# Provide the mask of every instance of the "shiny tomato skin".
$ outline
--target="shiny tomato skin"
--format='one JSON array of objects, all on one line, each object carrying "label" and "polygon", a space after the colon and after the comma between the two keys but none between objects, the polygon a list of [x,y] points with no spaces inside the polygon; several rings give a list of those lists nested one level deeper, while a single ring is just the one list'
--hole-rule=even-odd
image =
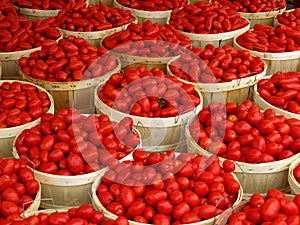
[{"label": "shiny tomato skin", "polygon": [[277,216],[279,212],[280,208],[280,204],[278,200],[275,198],[270,198],[266,200],[261,207],[261,211],[260,209],[262,219],[264,219],[266,221],[270,221],[274,220]]},{"label": "shiny tomato skin", "polygon": [[70,153],[67,159],[67,165],[69,169],[71,172],[76,174],[77,173],[81,172],[84,168],[84,164],[82,159],[78,154],[74,153]]}]

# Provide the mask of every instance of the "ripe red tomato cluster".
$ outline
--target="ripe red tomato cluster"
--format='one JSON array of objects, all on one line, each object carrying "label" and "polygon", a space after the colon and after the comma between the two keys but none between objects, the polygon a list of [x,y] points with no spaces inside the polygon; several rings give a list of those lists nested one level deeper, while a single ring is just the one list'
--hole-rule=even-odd
[{"label": "ripe red tomato cluster", "polygon": [[227,6],[220,6],[216,4],[212,4],[208,2],[197,2],[194,4],[190,4],[185,6],[181,9],[176,9],[172,11],[171,16],[169,23],[174,26],[178,30],[183,31],[191,33],[202,34],[214,34],[219,33],[228,32],[240,29],[248,25],[248,23],[245,19],[240,16],[238,12],[234,10]]},{"label": "ripe red tomato cluster", "polygon": [[50,107],[51,103],[47,93],[43,91],[39,91],[37,87],[33,85],[29,84],[24,84],[17,81],[12,82],[3,82],[0,86],[0,128],[14,127],[28,123],[41,117],[45,113],[47,112]]},{"label": "ripe red tomato cluster", "polygon": [[141,10],[150,11],[161,11],[172,10],[176,8],[180,8],[189,3],[188,2],[187,0],[142,0],[133,0],[135,1],[129,0],[117,0],[118,2],[119,3],[127,7]]},{"label": "ripe red tomato cluster", "polygon": [[15,8],[11,2],[10,0],[2,0],[0,3],[0,18],[1,18],[0,20],[3,20],[3,16],[11,18],[14,17],[18,17],[19,15]]},{"label": "ripe red tomato cluster", "polygon": [[85,0],[42,0],[44,1],[38,0],[12,0],[12,2],[13,4],[22,8],[28,8],[40,10],[54,10],[66,8],[69,3],[71,5],[76,3],[77,2],[84,2],[85,4]]},{"label": "ripe red tomato cluster", "polygon": [[257,83],[258,91],[261,97],[271,104],[281,109],[286,110],[293,113],[300,114],[300,105],[299,107],[300,101],[300,72],[276,72],[271,78],[267,79],[262,79]]},{"label": "ripe red tomato cluster", "polygon": [[300,8],[295,8],[295,9],[289,12],[284,12],[281,14],[277,15],[277,17],[276,17],[279,23],[290,27],[295,30],[300,31]]},{"label": "ripe red tomato cluster", "polygon": [[4,218],[12,216],[16,214],[20,214],[31,205],[36,195],[40,188],[38,181],[35,178],[32,170],[26,167],[26,163],[24,160],[11,158],[0,158],[0,169],[1,173],[0,180],[0,195],[1,199],[0,212],[0,221]]},{"label": "ripe red tomato cluster", "polygon": [[209,107],[201,110],[198,115],[198,119],[194,120],[190,126],[190,131],[193,138],[202,148],[221,157],[237,161],[252,163],[265,163],[288,158],[296,154],[300,151],[300,120],[293,118],[288,119],[282,115],[276,115],[273,109],[269,109],[263,112],[249,100],[245,100],[242,104],[238,105],[233,102],[224,104],[222,103],[212,102]]},{"label": "ripe red tomato cluster", "polygon": [[140,140],[138,134],[132,131],[132,119],[126,117],[118,123],[112,122],[107,115],[94,115],[84,116],[74,108],[59,110],[56,115],[50,114],[43,115],[41,119],[41,124],[30,129],[26,129],[18,136],[15,144],[17,152],[21,158],[26,158],[31,160],[29,166],[33,167],[37,170],[46,173],[60,175],[79,175],[89,173],[101,169],[109,164],[122,158],[128,154],[139,144]]},{"label": "ripe red tomato cluster", "polygon": [[217,48],[210,44],[207,44],[204,49],[192,47],[191,52],[181,55],[179,59],[169,64],[169,68],[173,74],[180,78],[191,82],[208,83],[215,83],[228,82],[237,79],[252,76],[261,73],[264,69],[264,63],[259,57],[251,56],[248,50],[238,50],[230,46],[225,46]]},{"label": "ripe red tomato cluster", "polygon": [[77,208],[71,208],[66,211],[58,211],[50,213],[42,212],[29,216],[25,218],[19,215],[14,214],[14,215],[9,217],[5,219],[0,219],[1,224],[18,225],[41,225],[39,224],[48,225],[66,224],[69,225],[83,225],[87,224],[92,225],[130,225],[125,217],[120,217],[115,220],[105,219],[103,212],[94,210],[92,206],[88,205],[82,205]]},{"label": "ripe red tomato cluster", "polygon": [[129,67],[122,73],[114,73],[105,84],[99,87],[98,98],[113,109],[132,115],[152,118],[155,117],[173,117],[186,112],[193,110],[196,106],[200,104],[200,99],[193,85],[181,83],[176,76],[165,76],[164,72],[158,68],[154,68],[149,71],[143,66],[137,68]]},{"label": "ripe red tomato cluster", "polygon": [[241,12],[252,13],[263,12],[267,12],[285,8],[286,6],[286,0],[278,0],[274,1],[264,0],[212,0],[212,3],[217,4],[226,5],[235,10]]},{"label": "ripe red tomato cluster", "polygon": [[70,36],[66,39],[62,39],[58,42],[49,40],[44,42],[41,49],[31,53],[29,57],[21,57],[18,62],[23,72],[27,75],[37,79],[46,80],[52,82],[65,82],[85,80],[98,77],[114,69],[117,65],[117,59],[109,54],[107,50],[103,48],[96,48],[82,38],[77,38],[74,36]]},{"label": "ripe red tomato cluster", "polygon": [[165,57],[177,55],[181,54],[182,48],[190,48],[191,44],[190,39],[186,36],[177,32],[172,25],[161,25],[156,23],[152,24],[151,20],[147,20],[147,21],[141,24],[136,24],[132,23],[128,26],[126,30],[119,31],[103,39],[103,45],[107,48],[117,52],[125,53],[129,55],[135,55],[143,57]]},{"label": "ripe red tomato cluster", "polygon": [[164,224],[186,224],[198,222],[209,219],[223,212],[223,210],[233,205],[237,198],[240,189],[240,185],[230,172],[234,169],[234,165],[231,161],[224,168],[220,166],[218,157],[207,158],[201,155],[195,156],[193,154],[181,153],[175,156],[174,151],[171,150],[166,153],[156,153],[158,152],[147,153],[142,148],[133,152],[133,161],[126,161],[115,166],[105,173],[97,189],[97,195],[101,203],[107,210],[116,215],[125,217],[136,222],[159,225]]},{"label": "ripe red tomato cluster", "polygon": [[60,36],[60,32],[53,25],[55,21],[53,19],[43,20],[45,21],[37,20],[31,21],[23,17],[19,16],[11,16],[7,17],[1,13],[0,16],[0,52],[11,52],[32,49],[41,46],[45,40],[57,40]]},{"label": "ripe red tomato cluster", "polygon": [[238,44],[247,49],[256,51],[261,52],[269,52],[276,53],[285,52],[300,51],[300,32],[297,31],[287,26],[278,27],[274,27],[262,24],[254,24],[254,30],[247,31],[241,35],[236,38]]},{"label": "ripe red tomato cluster", "polygon": [[227,221],[226,225],[247,224],[295,224],[299,224],[300,220],[299,216],[300,206],[300,195],[298,194],[289,199],[285,194],[280,191],[276,189],[270,189],[265,196],[257,193],[251,195],[249,201],[240,211],[232,213],[229,217]]},{"label": "ripe red tomato cluster", "polygon": [[61,11],[59,13],[56,17],[56,22],[58,27],[72,31],[84,32],[99,31],[110,29],[115,27],[119,27],[134,21],[134,17],[131,15],[131,11],[121,9],[117,8],[110,8],[104,4],[86,6],[85,3],[78,3],[65,8]]}]

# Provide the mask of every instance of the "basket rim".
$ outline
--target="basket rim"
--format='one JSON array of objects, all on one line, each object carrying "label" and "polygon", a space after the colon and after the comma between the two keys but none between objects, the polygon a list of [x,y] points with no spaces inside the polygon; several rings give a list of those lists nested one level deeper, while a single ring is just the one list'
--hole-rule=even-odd
[{"label": "basket rim", "polygon": [[[274,10],[266,12],[258,12],[254,13],[244,12],[239,12],[240,15],[245,17],[249,19],[259,19],[270,18],[276,16],[276,15],[285,11],[286,11],[286,7],[282,8],[281,8]],[[260,18],[263,17],[265,18]]]},{"label": "basket rim", "polygon": [[293,171],[296,166],[300,164],[300,157],[299,157],[296,159],[290,164],[288,174],[288,181],[291,187],[290,181],[293,185],[294,185],[299,189],[300,189],[300,185],[295,178],[293,174]]},{"label": "basket rim", "polygon": [[[38,178],[41,183],[45,183],[49,182],[50,179],[51,181],[51,185],[57,185],[59,186],[63,184],[61,183],[68,184],[64,186],[78,186],[84,184],[88,183],[87,182],[91,183],[94,181],[98,174],[102,173],[102,170],[106,170],[107,166],[99,170],[93,172],[80,175],[74,175],[70,176],[62,175],[48,174],[27,166],[29,168],[33,171],[34,175]],[[22,132],[23,130],[14,138],[12,153],[14,158],[20,158],[20,156],[17,151],[16,146],[15,144],[19,136]],[[142,147],[142,138],[140,133],[137,129],[133,127],[132,131],[138,134],[140,138],[140,141],[138,145],[134,150]],[[128,155],[130,155],[132,154],[130,152],[129,154],[123,158],[117,161],[121,162],[128,159]],[[76,182],[75,183],[74,178],[76,178]],[[89,114],[85,114],[83,115],[87,115]]]},{"label": "basket rim", "polygon": [[[13,137],[19,134],[20,130],[22,131],[24,129],[38,125],[40,122],[41,118],[39,118],[35,120],[25,124],[20,125],[20,126],[5,128],[0,128],[0,133],[2,138]],[[19,82],[23,84],[27,84],[35,86],[39,91],[42,91],[46,93],[50,101],[50,106],[46,113],[54,113],[54,101],[52,96],[47,90],[40,86],[26,81],[16,80],[0,80],[0,85],[5,82],[13,83],[14,82]]]},{"label": "basket rim", "polygon": [[188,84],[191,84],[198,87],[200,91],[207,92],[213,92],[228,91],[223,89],[226,88],[230,89],[229,91],[234,90],[241,89],[247,87],[252,83],[254,85],[256,84],[258,80],[263,78],[267,75],[266,74],[268,67],[265,61],[263,60],[262,60],[264,64],[264,69],[261,73],[244,78],[239,78],[228,82],[214,83],[203,83],[187,81],[183,79],[176,76],[170,69],[170,64],[180,58],[180,56],[177,56],[170,60],[167,64],[167,71],[168,75],[175,76],[181,81]]},{"label": "basket rim", "polygon": [[[242,162],[234,160],[232,160],[237,166],[234,172],[245,173],[259,174],[260,173],[272,173],[288,169],[291,163],[292,162],[300,156],[300,152],[290,157],[285,159],[272,162],[262,163],[257,163],[255,164]],[[185,127],[185,134],[189,143],[193,145],[196,150],[197,148],[197,152],[203,155],[214,155],[198,145],[193,139],[189,130],[189,127],[193,121],[197,118],[197,114],[189,119]],[[225,161],[227,159],[222,157],[218,156],[221,162]]]},{"label": "basket rim", "polygon": [[[272,108],[279,114],[281,114],[289,118],[295,118],[300,119],[300,115],[298,114],[293,113],[279,108],[269,103],[263,98],[260,95],[257,88],[258,88],[256,83],[254,86],[254,92],[253,94],[254,102],[258,102],[260,105],[263,104],[264,104],[264,107],[268,108]],[[263,78],[261,79],[269,79],[273,76],[271,75]]]},{"label": "basket rim", "polygon": [[284,25],[280,23],[277,18],[278,16],[279,15],[280,15],[284,12],[288,12],[288,13],[293,11],[296,9],[288,9],[290,10],[286,10],[278,14],[274,17],[274,26],[280,25],[278,26],[282,26]]},{"label": "basket rim", "polygon": [[[96,207],[101,209],[104,213],[105,214],[109,217],[116,219],[117,217],[116,215],[110,212],[103,206],[98,197],[96,191],[100,183],[102,178],[106,171],[103,171],[103,174],[98,175],[98,176],[93,183],[91,188],[92,198],[93,205],[96,205]],[[233,206],[240,204],[241,200],[242,202],[243,190],[242,186],[240,183],[238,179],[234,173],[231,174],[233,175],[235,180],[240,184],[240,189],[236,200]],[[195,223],[185,224],[180,224],[183,225],[204,225],[208,223],[211,223],[217,220],[222,214],[221,214],[212,218]],[[129,220],[129,223],[132,225],[142,225],[143,223],[136,222],[131,220]],[[181,153],[177,153],[178,155]],[[107,171],[109,170],[107,167]],[[152,225],[154,224],[150,224],[148,225]],[[131,159],[128,160],[132,160],[132,157]]]},{"label": "basket rim", "polygon": [[[121,53],[112,49],[108,49],[103,43],[104,39],[112,35],[113,34],[109,34],[105,36],[100,40],[100,47],[102,47],[110,51],[111,54],[114,55],[119,59],[125,61],[129,61],[132,63],[137,63],[141,62],[145,64],[160,63],[165,64],[163,63],[167,63],[167,62],[175,57],[180,56],[180,54],[176,55],[169,56],[165,57],[145,57],[127,54],[125,53]],[[181,47],[184,51],[185,49],[189,50],[192,48],[185,48],[181,46]],[[149,40],[144,40],[147,41]]]},{"label": "basket rim", "polygon": [[[239,204],[238,204],[234,206],[231,208],[229,208],[224,211],[223,212],[219,218],[217,218],[215,225],[225,225],[230,215],[235,212],[239,212],[242,208],[249,204],[250,200],[249,199],[241,201]],[[284,193],[286,197],[286,198],[290,200],[294,198],[294,195]],[[253,194],[252,192],[251,196]],[[265,195],[264,193],[263,195]]]},{"label": "basket rim", "polygon": [[[176,31],[177,31],[187,36],[192,40],[190,41],[222,41],[234,38],[234,37],[243,33],[250,29],[250,22],[247,18],[241,17],[249,23],[244,27],[236,30],[214,34],[199,34],[182,31],[176,29]],[[171,18],[168,18],[167,22],[169,25],[169,19]]]},{"label": "basket rim", "polygon": [[34,78],[26,74],[22,71],[18,63],[18,71],[21,75],[23,79],[30,80],[31,82],[39,85],[50,91],[56,91],[75,90],[88,88],[94,86],[95,86],[101,82],[105,81],[111,74],[116,73],[121,70],[121,62],[116,56],[117,64],[115,68],[102,75],[101,76],[86,80],[79,81],[65,82],[53,82]]},{"label": "basket rim", "polygon": [[117,117],[116,121],[125,117],[130,116],[133,120],[136,125],[140,124],[142,126],[161,127],[165,127],[166,125],[171,126],[176,126],[179,124],[184,123],[188,118],[194,114],[199,112],[203,107],[203,97],[200,91],[196,86],[195,89],[200,98],[200,103],[192,110],[183,114],[179,115],[180,116],[162,118],[158,117],[153,118],[149,118],[127,114],[120,111],[114,109],[105,104],[98,96],[98,90],[100,86],[104,85],[107,81],[104,81],[99,84],[96,87],[94,91],[94,103],[97,109],[104,108],[105,108],[106,114],[109,114],[108,110],[109,111],[111,112],[112,118]]},{"label": "basket rim", "polygon": [[[27,58],[30,54],[31,53],[42,49],[40,48],[42,47],[38,47],[34,48],[25,50],[16,51],[12,52],[0,52],[0,61],[13,61],[17,60],[22,57],[26,56]],[[61,31],[57,28],[56,28],[59,32],[60,33],[60,37],[59,38],[55,40],[57,42],[64,37]]]},{"label": "basket rim", "polygon": [[[300,56],[300,50],[296,51],[288,52],[277,53],[267,52],[261,52],[253,50],[250,50],[243,47],[238,43],[237,42],[237,38],[241,36],[242,34],[238,35],[240,36],[235,36],[233,40],[233,47],[238,48],[236,49],[248,50],[250,53],[252,55],[261,57],[262,59],[271,60],[283,60],[298,59]],[[250,29],[250,31],[253,31],[253,29]]]},{"label": "basket rim", "polygon": [[[115,27],[109,29],[98,31],[82,32],[76,31],[72,31],[58,27],[57,29],[61,30],[64,36],[73,35],[79,37],[92,39],[96,39],[101,38],[106,36],[107,32],[111,32],[111,33],[120,31],[126,29],[129,24],[132,23],[138,23],[137,18],[135,15],[131,15],[134,19],[134,21],[132,22],[130,22],[121,26]],[[106,35],[103,35],[104,34]]]},{"label": "basket rim", "polygon": [[132,11],[137,17],[146,18],[153,18],[151,17],[155,16],[155,18],[167,18],[170,14],[172,11],[173,10],[157,11],[153,11],[141,10],[128,7],[125,6],[121,4],[116,0],[113,0],[114,7],[121,8]]}]

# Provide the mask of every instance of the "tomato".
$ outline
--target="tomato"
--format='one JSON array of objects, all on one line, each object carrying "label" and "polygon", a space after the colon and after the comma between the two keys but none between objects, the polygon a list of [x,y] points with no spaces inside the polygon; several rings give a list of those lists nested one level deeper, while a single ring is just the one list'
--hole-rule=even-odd
[{"label": "tomato", "polygon": [[253,194],[252,194],[250,198],[250,205],[255,208],[258,208],[262,206],[262,205],[265,201],[265,200],[264,196],[261,195],[257,193]]},{"label": "tomato", "polygon": [[66,214],[62,214],[58,212],[54,212],[53,214],[52,212],[50,216],[49,214],[49,218],[46,220],[50,223],[49,224],[55,225],[63,223],[67,223],[69,219],[68,215]]},{"label": "tomato", "polygon": [[297,165],[294,169],[293,171],[293,175],[297,181],[298,180],[300,179],[300,166]]},{"label": "tomato", "polygon": [[233,172],[235,170],[235,166],[234,162],[233,162],[230,160],[224,160],[222,164],[225,171],[226,172]]},{"label": "tomato", "polygon": [[10,215],[15,214],[19,214],[19,210],[18,206],[14,203],[10,201],[2,201],[1,204],[0,212],[3,213],[1,214],[7,217]]},{"label": "tomato", "polygon": [[30,169],[26,167],[24,168],[20,168],[20,170],[18,172],[18,176],[21,182],[22,181],[24,183],[28,182],[26,181],[34,180],[34,175],[31,169]]},{"label": "tomato", "polygon": [[42,139],[40,135],[32,133],[31,133],[25,137],[24,142],[27,146],[34,147],[36,147],[41,143]]},{"label": "tomato", "polygon": [[20,199],[18,194],[14,189],[10,188],[6,188],[1,194],[1,197],[3,201],[9,201],[17,205],[19,204]]},{"label": "tomato", "polygon": [[289,200],[285,198],[282,198],[279,200],[280,204],[280,208],[281,212],[288,216],[298,215],[299,211],[299,210],[296,204],[291,200]]},{"label": "tomato", "polygon": [[234,128],[237,133],[241,135],[241,134],[245,134],[250,133],[250,132],[252,128],[252,127],[248,122],[244,121],[240,121],[236,123]]},{"label": "tomato", "polygon": [[43,138],[39,146],[40,150],[43,151],[51,151],[53,148],[56,141],[56,136],[52,135],[48,135],[44,137]]},{"label": "tomato", "polygon": [[98,211],[94,211],[93,214],[93,216],[91,218],[91,223],[97,223],[95,224],[99,223],[98,224],[103,222],[104,220],[104,214],[102,212]]},{"label": "tomato", "polygon": [[170,224],[170,220],[169,217],[164,214],[159,213],[155,215],[153,219],[153,224],[157,225],[159,224],[163,225],[166,225]]},{"label": "tomato", "polygon": [[92,207],[88,205],[81,205],[81,206],[77,208],[75,212],[75,216],[86,220],[90,220],[93,216],[94,218],[94,211],[93,207]]},{"label": "tomato", "polygon": [[127,219],[125,219],[127,218],[123,216],[119,216],[114,222],[114,225],[129,225],[129,223]]},{"label": "tomato", "polygon": [[262,221],[261,211],[260,208],[250,208],[247,212],[247,216],[251,222],[256,223],[262,223],[263,219]]},{"label": "tomato", "polygon": [[44,163],[39,167],[39,171],[50,174],[53,174],[57,172],[58,168],[58,166],[53,162],[46,162]]},{"label": "tomato", "polygon": [[275,220],[278,215],[280,208],[280,204],[278,200],[274,198],[270,198],[266,200],[261,207],[261,211],[260,209],[262,219],[266,220],[267,221]]},{"label": "tomato", "polygon": [[188,204],[183,202],[175,206],[174,207],[172,213],[173,218],[177,220],[182,220],[180,219],[184,216],[183,215],[190,212],[190,208]]},{"label": "tomato", "polygon": [[106,209],[107,207],[107,210],[118,216],[123,216],[125,212],[125,210],[123,206],[122,207],[121,203],[117,202],[113,202],[108,204],[107,203]]},{"label": "tomato", "polygon": [[262,158],[262,154],[261,151],[260,151],[256,149],[249,149],[251,150],[247,151],[245,156],[247,161],[248,162],[253,163],[257,163],[261,162]]},{"label": "tomato", "polygon": [[1,162],[0,168],[1,170],[1,174],[6,175],[10,175],[14,173],[15,171],[15,161],[14,159],[6,158],[8,159],[3,159]]},{"label": "tomato", "polygon": [[253,110],[249,111],[246,117],[247,121],[252,125],[255,125],[261,123],[263,119],[263,116],[261,112],[257,111],[251,111]]},{"label": "tomato", "polygon": [[149,190],[145,192],[145,202],[152,206],[156,206],[157,205],[159,201],[166,200],[168,196],[167,192],[160,190]]},{"label": "tomato", "polygon": [[68,157],[67,158],[67,165],[69,169],[72,173],[78,173],[82,171],[84,167],[83,161],[81,157],[78,154],[74,153],[70,153]]},{"label": "tomato", "polygon": [[268,189],[267,196],[269,198],[273,198],[280,199],[285,197],[284,193],[283,193],[280,191],[276,189],[270,189],[269,191]]},{"label": "tomato", "polygon": [[135,195],[134,191],[130,188],[125,186],[122,186],[120,190],[120,195],[119,193],[118,197],[120,200],[120,201],[124,207],[128,207],[129,205],[135,201]]},{"label": "tomato", "polygon": [[269,134],[273,132],[275,128],[273,123],[269,120],[264,120],[259,124],[258,128],[259,132],[261,132],[263,134]]},{"label": "tomato", "polygon": [[40,187],[39,182],[37,180],[33,179],[34,180],[30,180],[25,183],[26,193],[29,195],[33,196],[39,191]]},{"label": "tomato", "polygon": [[200,218],[206,220],[204,219],[208,219],[214,217],[215,213],[216,213],[215,208],[215,206],[207,204],[205,205],[201,205],[199,208],[199,214]]}]

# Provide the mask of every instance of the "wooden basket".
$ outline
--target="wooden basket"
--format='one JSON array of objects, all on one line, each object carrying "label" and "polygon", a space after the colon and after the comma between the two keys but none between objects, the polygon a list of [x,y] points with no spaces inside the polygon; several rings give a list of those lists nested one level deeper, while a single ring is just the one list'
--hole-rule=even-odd
[{"label": "wooden basket", "polygon": [[211,0],[189,0],[190,5],[191,4],[195,4],[197,2],[211,2]]},{"label": "wooden basket", "polygon": [[[254,102],[260,109],[265,110],[270,108],[274,110],[277,114],[283,115],[288,118],[295,118],[300,119],[300,115],[295,113],[290,112],[279,108],[275,106],[274,106],[266,101],[266,100],[261,97],[257,90],[257,83],[254,87],[254,91],[253,98]],[[273,77],[271,76],[267,76],[266,79]]]},{"label": "wooden basket", "polygon": [[226,32],[215,34],[198,34],[186,32],[178,30],[177,31],[181,33],[190,38],[193,47],[204,48],[207,44],[211,44],[216,47],[220,47],[228,45],[232,46],[234,37],[235,37],[245,32],[250,29],[250,24],[249,20],[245,19],[248,21],[248,25],[240,29],[228,32]]},{"label": "wooden basket", "polygon": [[289,168],[288,179],[288,181],[291,191],[292,194],[300,194],[300,185],[295,178],[293,174],[293,171],[296,166],[300,163],[300,158],[298,158],[292,162]]},{"label": "wooden basket", "polygon": [[17,63],[18,59],[22,57],[29,57],[30,53],[41,49],[41,47],[37,47],[39,48],[34,48],[32,49],[14,52],[1,52],[0,55],[0,60],[2,64],[2,79],[10,79],[21,80],[21,77],[18,72],[17,67],[18,69]]},{"label": "wooden basket", "polygon": [[[191,84],[198,88],[201,92],[204,100],[203,107],[207,107],[209,103],[213,101],[222,102],[226,103],[227,102],[234,102],[241,103],[247,99],[252,99],[253,95],[253,86],[257,83],[259,79],[263,78],[266,75],[267,67],[266,63],[263,72],[259,74],[245,78],[233,80],[229,82],[219,83],[214,83],[210,84],[190,82],[183,79],[179,78],[179,80],[185,83]],[[169,75],[176,76],[170,71],[169,65],[180,58],[179,56],[174,58],[168,62],[167,69],[167,74]]]},{"label": "wooden basket", "polygon": [[[128,22],[128,24],[118,27],[106,30],[101,31],[85,32],[81,32],[71,31],[64,29],[59,28],[65,38],[72,35],[77,37],[80,38],[84,38],[86,41],[92,45],[98,47],[96,48],[100,47],[100,41],[105,37],[111,35],[116,32],[118,32],[122,30],[125,30],[129,24]],[[137,19],[136,17],[134,23],[137,23]]]},{"label": "wooden basket", "polygon": [[295,10],[293,9],[289,9],[291,10],[287,10],[283,11],[275,16],[274,19],[274,24],[273,22],[274,27],[278,26],[282,26],[283,24],[280,23],[277,18],[278,15],[283,13],[284,12],[291,12]]},{"label": "wooden basket", "polygon": [[[270,189],[275,188],[280,190],[284,192],[289,189],[288,180],[288,170],[290,165],[293,161],[299,157],[300,153],[299,153],[291,157],[283,160],[268,163],[264,163],[254,164],[235,161],[236,168],[234,172],[238,178],[243,188],[244,196],[250,195],[253,193],[266,193]],[[207,151],[199,146],[193,139],[189,131],[189,127],[193,120],[197,119],[197,116],[195,116],[189,120],[185,129],[186,131],[187,142],[188,152],[208,156],[213,155]],[[222,162],[226,159],[219,157],[220,161]]]},{"label": "wooden basket", "polygon": [[[165,72],[166,72],[166,67],[168,62],[176,56],[164,57],[157,58],[145,57],[130,55],[124,53],[120,53],[113,50],[110,50],[110,54],[111,54],[118,58],[121,62],[122,69],[126,69],[128,67],[132,67],[136,68],[141,65],[145,65],[146,70],[150,70],[155,67],[160,69]],[[103,44],[103,38],[100,42],[100,46],[104,48],[106,48]]]},{"label": "wooden basket", "polygon": [[247,18],[250,22],[250,24],[251,30],[255,24],[263,24],[272,26],[273,25],[275,16],[285,11],[287,9],[285,8],[281,9],[267,12],[247,13],[243,12],[239,12],[239,13],[242,17]]},{"label": "wooden basket", "polygon": [[[36,179],[38,179],[41,184],[41,199],[51,199],[53,203],[47,203],[43,200],[40,204],[40,208],[46,209],[56,207],[54,208],[74,207],[78,207],[84,204],[92,204],[91,194],[90,191],[93,183],[97,176],[98,176],[108,169],[106,167],[102,169],[91,173],[81,175],[71,176],[56,175],[44,173],[37,170],[31,168],[33,172]],[[13,147],[13,156],[16,158],[20,158],[15,147]],[[125,157],[119,161],[121,162],[127,159],[127,157]],[[137,148],[141,148],[142,143],[140,142]],[[138,131],[135,128],[134,131],[140,135]],[[15,141],[18,140],[16,136]]]},{"label": "wooden basket", "polygon": [[[0,60],[2,64],[2,75],[1,79],[14,80],[22,80],[22,78],[18,70],[18,59],[22,57],[29,57],[30,53],[40,50],[41,50],[41,47],[37,47],[37,48],[13,52],[0,52]],[[63,35],[61,34],[60,39],[59,37],[56,41],[58,42],[61,38],[62,40]]]},{"label": "wooden basket", "polygon": [[[14,6],[17,11],[19,14],[20,15],[30,20],[43,20],[49,17],[56,17],[61,9],[53,10],[41,10],[29,8],[23,8],[16,6]],[[89,2],[89,1],[87,0],[86,3],[88,6]]]},{"label": "wooden basket", "polygon": [[[113,0],[99,0],[97,1],[105,4],[110,7],[114,7],[114,3]],[[98,0],[94,0],[96,1]],[[90,4],[92,4],[91,2]],[[99,4],[98,2],[97,4]]]},{"label": "wooden basket", "polygon": [[[107,218],[114,220],[118,217],[117,216],[107,210],[101,203],[98,198],[96,191],[100,183],[102,178],[106,171],[101,171],[104,173],[99,174],[95,181],[93,182],[92,187],[92,200],[93,206],[94,208],[103,212]],[[216,216],[216,217],[206,220],[197,223],[185,224],[180,224],[183,225],[212,225],[216,222],[215,221],[220,215]],[[239,192],[238,196],[235,203],[233,204],[235,205],[239,204],[241,202],[243,194],[243,192],[242,187]],[[132,225],[142,225],[145,223],[141,223],[129,220],[129,224]],[[233,176],[237,179],[235,175],[233,173]]]},{"label": "wooden basket", "polygon": [[268,67],[267,68],[267,74],[273,74],[279,71],[285,72],[292,71],[300,71],[300,51],[287,52],[281,53],[261,52],[250,50],[247,49],[238,44],[236,40],[238,38],[236,37],[235,36],[233,47],[237,48],[238,49],[247,50],[249,51],[251,55],[259,57],[265,61]]},{"label": "wooden basket", "polygon": [[162,25],[166,24],[168,16],[169,18],[172,10],[162,11],[152,11],[154,12],[149,11],[145,11],[131,8],[127,7],[124,6],[119,3],[118,2],[117,0],[113,0],[114,7],[120,8],[126,10],[130,10],[134,16],[135,15],[137,17],[138,23],[143,23],[147,20],[151,20],[153,24],[154,23],[157,23]]},{"label": "wooden basket", "polygon": [[[13,142],[17,135],[25,129],[30,128],[39,124],[40,124],[40,118],[29,123],[18,126],[17,127],[3,128],[0,129],[0,147],[1,145],[0,157],[11,157],[12,155]],[[54,102],[52,97],[44,88],[37,86],[36,87],[41,91],[42,91],[46,92],[51,103],[50,107],[47,113],[54,113]],[[13,82],[16,80],[0,80],[0,85],[5,82]],[[17,81],[21,83],[34,85],[34,84],[27,82],[21,81]]]},{"label": "wooden basket", "polygon": [[49,17],[56,17],[58,14],[60,10],[42,10],[27,8],[23,8],[16,6],[14,6],[19,14],[24,17],[30,20],[43,20]]},{"label": "wooden basket", "polygon": [[68,207],[57,209],[54,208],[54,206],[51,208],[50,208],[42,210],[36,210],[29,213],[25,212],[22,216],[25,218],[42,213],[50,214],[56,212],[66,212],[71,208],[73,207]]},{"label": "wooden basket", "polygon": [[49,93],[53,96],[55,108],[56,111],[63,108],[68,108],[73,107],[77,109],[82,113],[95,113],[94,98],[94,90],[95,86],[101,82],[105,81],[113,74],[121,70],[121,64],[119,60],[118,61],[116,68],[103,75],[99,77],[87,80],[78,81],[70,82],[50,82],[43,80],[33,78],[23,73],[19,67],[19,72],[22,76],[22,79],[30,82],[40,86],[44,88],[49,91]]},{"label": "wooden basket", "polygon": [[[238,204],[224,211],[221,215],[216,221],[215,225],[226,225],[229,217],[231,217],[229,216],[235,212],[239,212],[242,211],[242,210],[245,206],[249,204],[249,199],[245,200],[244,200]],[[286,198],[290,200],[291,200],[295,197],[292,195],[286,195]]]},{"label": "wooden basket", "polygon": [[106,114],[110,116],[113,120],[120,121],[125,117],[130,116],[133,120],[134,127],[141,133],[142,141],[144,149],[150,151],[163,151],[171,149],[175,149],[181,152],[185,146],[184,142],[186,141],[184,131],[184,127],[187,121],[192,115],[197,115],[202,108],[203,100],[201,93],[196,89],[197,92],[200,98],[200,104],[193,110],[189,112],[183,114],[179,116],[166,118],[148,118],[137,116],[130,115],[116,110],[110,107],[100,100],[98,96],[98,88],[105,83],[100,83],[95,89],[94,95],[96,111],[99,114]]}]

